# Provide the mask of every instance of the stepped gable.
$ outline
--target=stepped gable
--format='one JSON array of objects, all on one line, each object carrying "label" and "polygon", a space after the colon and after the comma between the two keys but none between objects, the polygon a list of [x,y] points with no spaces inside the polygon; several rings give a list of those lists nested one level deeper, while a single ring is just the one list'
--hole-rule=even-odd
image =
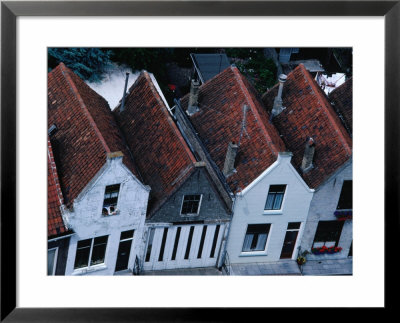
[{"label": "stepped gable", "polygon": [[[235,66],[230,66],[201,86],[199,92],[198,111],[189,117],[198,134],[215,162],[222,172],[229,141],[240,145],[234,166],[236,171],[225,179],[233,192],[238,192],[247,186],[277,160],[278,153],[287,150],[276,129],[268,122],[269,114],[265,109],[255,90]],[[189,94],[182,98],[181,106],[186,110],[188,106]],[[247,106],[247,110],[244,114],[244,106]]]},{"label": "stepped gable", "polygon": [[93,90],[81,79],[62,63],[61,63],[48,74],[48,128],[56,124],[57,130],[50,138],[52,144],[65,203],[70,208],[74,200],[106,163],[108,154],[120,151],[124,154],[123,162],[135,176],[139,175],[119,129],[108,105],[107,101]]},{"label": "stepped gable", "polygon": [[[300,65],[287,75],[287,80],[284,84],[282,98],[285,109],[279,114],[273,118],[272,122],[278,130],[286,146],[293,154],[292,163],[306,182],[312,188],[316,188],[328,178],[346,162],[352,157],[352,140],[343,125],[324,93],[309,73],[301,63]],[[315,153],[313,159],[313,168],[304,174],[301,170],[301,165],[305,149],[306,140],[310,137],[313,138],[315,145]],[[277,85],[263,95],[263,102],[268,111],[272,109],[274,100],[278,91],[278,85]]]}]

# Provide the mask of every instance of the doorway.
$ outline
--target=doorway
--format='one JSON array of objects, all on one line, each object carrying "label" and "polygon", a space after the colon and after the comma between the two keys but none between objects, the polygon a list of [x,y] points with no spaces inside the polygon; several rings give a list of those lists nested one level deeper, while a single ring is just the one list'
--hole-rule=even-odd
[{"label": "doorway", "polygon": [[133,237],[134,230],[128,230],[130,231],[121,232],[121,234],[117,258],[115,272],[120,271],[128,269],[128,266]]},{"label": "doorway", "polygon": [[293,254],[294,248],[296,244],[298,234],[300,229],[301,223],[302,222],[291,222],[293,223],[288,223],[288,227],[286,233],[282,249],[280,259],[291,259]]}]

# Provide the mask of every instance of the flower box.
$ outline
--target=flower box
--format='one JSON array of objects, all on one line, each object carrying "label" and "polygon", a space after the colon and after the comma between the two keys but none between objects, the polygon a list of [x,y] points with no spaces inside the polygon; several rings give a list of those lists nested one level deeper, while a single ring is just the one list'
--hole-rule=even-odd
[{"label": "flower box", "polygon": [[334,213],[335,216],[337,217],[338,221],[343,221],[347,220],[352,219],[352,210],[336,210]]},{"label": "flower box", "polygon": [[340,247],[329,247],[323,246],[319,248],[312,248],[311,250],[314,255],[327,254],[332,254],[340,252],[343,249]]}]

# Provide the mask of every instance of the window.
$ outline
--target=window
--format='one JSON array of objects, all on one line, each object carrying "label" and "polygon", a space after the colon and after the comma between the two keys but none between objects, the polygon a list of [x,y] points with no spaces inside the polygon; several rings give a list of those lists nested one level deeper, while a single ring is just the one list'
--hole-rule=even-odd
[{"label": "window", "polygon": [[58,248],[53,248],[48,250],[48,275],[55,275],[56,266],[57,258],[57,252]]},{"label": "window", "polygon": [[242,251],[244,252],[257,251],[264,251],[270,228],[270,224],[249,224],[246,233]]},{"label": "window", "polygon": [[85,268],[83,267],[88,267],[104,263],[105,257],[106,248],[108,239],[108,235],[94,238],[78,241],[75,262],[74,269]]},{"label": "window", "polygon": [[280,210],[281,208],[284,195],[286,187],[286,185],[271,185],[269,189],[269,190],[264,210]]},{"label": "window", "polygon": [[102,214],[108,216],[106,215],[110,215],[115,214],[117,206],[120,184],[114,184],[116,185],[112,185],[106,186],[105,190],[103,206]]},{"label": "window", "polygon": [[189,215],[198,214],[200,205],[201,197],[201,195],[185,195],[183,199],[182,207],[181,212],[182,215]]},{"label": "window", "polygon": [[337,207],[337,209],[352,209],[352,180],[345,180],[343,183],[343,184],[339,200]]},{"label": "window", "polygon": [[319,221],[313,244],[313,248],[319,248],[325,245],[327,247],[338,246],[338,244],[343,226],[343,221]]}]

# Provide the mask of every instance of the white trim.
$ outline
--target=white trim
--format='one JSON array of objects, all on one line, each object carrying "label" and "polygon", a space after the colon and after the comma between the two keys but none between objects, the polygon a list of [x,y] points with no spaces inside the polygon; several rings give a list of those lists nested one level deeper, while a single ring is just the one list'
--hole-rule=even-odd
[{"label": "white trim", "polygon": [[54,238],[48,240],[48,242],[51,242],[59,240],[65,238],[70,237],[74,235],[75,235],[75,233],[71,233],[71,234],[66,235]]},{"label": "white trim", "polygon": [[[201,205],[203,194],[184,194],[182,198],[181,208],[180,213],[180,215],[184,217],[186,216],[191,217],[191,216],[195,216],[199,215],[200,211]],[[189,196],[187,195],[200,195],[200,198],[197,210],[197,213],[192,213],[182,214],[183,203],[184,201],[185,196]]]},{"label": "white trim", "polygon": [[[52,274],[50,275],[55,275],[57,261],[58,253],[58,247],[56,247],[48,249],[48,252],[52,250],[56,250],[54,256],[54,260]],[[49,261],[48,257],[47,259],[47,263]]]}]

